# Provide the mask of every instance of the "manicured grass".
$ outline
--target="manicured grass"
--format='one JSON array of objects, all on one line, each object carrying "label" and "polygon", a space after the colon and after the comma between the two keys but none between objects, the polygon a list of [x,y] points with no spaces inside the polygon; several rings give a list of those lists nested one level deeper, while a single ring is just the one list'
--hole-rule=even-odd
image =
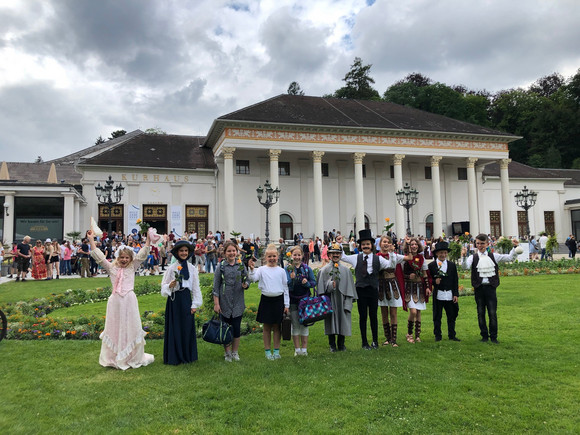
[{"label": "manicured grass", "polygon": [[[412,345],[404,342],[407,314],[399,311],[399,349],[385,348],[370,352],[361,350],[357,315],[353,316],[353,337],[347,338],[348,352],[329,354],[321,323],[312,326],[308,358],[294,358],[291,342],[283,342],[281,361],[267,361],[263,355],[261,334],[242,337],[240,363],[225,363],[219,346],[199,342],[199,362],[185,366],[171,367],[162,364],[162,340],[149,340],[145,349],[156,356],[156,362],[152,366],[123,372],[98,366],[100,341],[4,341],[0,343],[3,366],[0,381],[6,396],[0,411],[0,433],[251,433],[261,431],[271,433],[392,432],[434,433],[471,432],[518,433],[524,432],[573,433],[580,430],[577,406],[580,383],[577,344],[580,309],[577,299],[577,277],[573,275],[504,277],[498,292],[499,346],[480,342],[473,296],[461,298],[457,330],[462,342],[433,342],[430,306],[423,314],[423,343]],[[142,311],[148,302],[159,295],[139,297]]]}]

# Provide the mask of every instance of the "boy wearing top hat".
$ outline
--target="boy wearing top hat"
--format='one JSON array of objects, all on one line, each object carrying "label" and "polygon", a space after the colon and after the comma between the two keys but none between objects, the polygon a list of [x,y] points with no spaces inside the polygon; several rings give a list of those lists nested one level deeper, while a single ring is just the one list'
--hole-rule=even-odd
[{"label": "boy wearing top hat", "polygon": [[428,265],[429,272],[433,282],[433,317],[435,341],[442,341],[441,325],[443,308],[447,316],[448,338],[453,341],[461,341],[456,337],[455,324],[458,313],[458,276],[456,264],[447,260],[449,246],[447,242],[437,242],[433,253],[437,258]]},{"label": "boy wearing top hat", "polygon": [[[378,285],[379,271],[390,267],[394,268],[390,261],[373,253],[373,248],[375,240],[371,233],[370,229],[364,229],[359,231],[359,239],[357,242],[362,252],[358,254],[350,255],[342,253],[341,260],[351,264],[355,269],[357,301],[359,316],[359,325],[361,334],[362,346],[364,350],[378,349],[378,322],[377,318],[378,304]],[[367,339],[367,316],[370,321],[372,340],[370,346]],[[337,236],[337,242],[342,244],[342,236]]]}]

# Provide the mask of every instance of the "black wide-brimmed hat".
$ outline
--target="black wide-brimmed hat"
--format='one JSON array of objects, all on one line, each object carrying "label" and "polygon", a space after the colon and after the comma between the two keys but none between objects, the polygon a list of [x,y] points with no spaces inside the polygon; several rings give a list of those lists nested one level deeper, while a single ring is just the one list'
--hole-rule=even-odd
[{"label": "black wide-brimmed hat", "polygon": [[375,239],[372,235],[372,233],[370,229],[364,229],[359,231],[359,240],[356,242],[360,244],[363,241],[368,240],[374,243]]},{"label": "black wide-brimmed hat", "polygon": [[437,242],[433,251],[434,254],[438,252],[439,251],[445,251],[449,252],[449,244],[446,242]]},{"label": "black wide-brimmed hat", "polygon": [[187,247],[189,251],[188,259],[194,252],[194,247],[192,244],[185,240],[178,240],[174,245],[171,250],[172,255],[176,257],[177,257],[177,253],[179,249],[183,247]]}]

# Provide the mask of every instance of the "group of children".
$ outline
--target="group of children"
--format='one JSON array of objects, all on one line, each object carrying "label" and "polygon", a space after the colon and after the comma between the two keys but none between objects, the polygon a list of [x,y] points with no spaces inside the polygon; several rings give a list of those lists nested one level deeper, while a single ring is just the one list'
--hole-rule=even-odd
[{"label": "group of children", "polygon": [[[360,230],[359,237],[360,254],[347,255],[342,251],[340,238],[327,249],[330,263],[321,268],[317,280],[311,268],[303,262],[303,252],[299,246],[290,251],[291,260],[285,268],[279,266],[278,249],[273,243],[265,249],[263,266],[255,267],[255,258],[250,258],[246,264],[239,259],[239,248],[236,242],[225,242],[224,259],[218,263],[215,271],[213,291],[214,309],[222,321],[232,325],[233,341],[224,347],[226,362],[238,361],[242,315],[245,309],[244,294],[250,282],[258,282],[261,295],[256,321],[263,324],[263,340],[266,359],[280,359],[281,324],[284,316],[289,315],[296,356],[307,355],[308,328],[299,322],[298,307],[300,299],[311,294],[329,295],[334,313],[323,322],[331,353],[346,350],[345,337],[351,335],[351,315],[353,304],[357,300],[362,347],[367,350],[379,349],[377,312],[380,305],[386,341],[382,344],[397,347],[397,307],[410,310],[406,340],[411,343],[421,342],[421,311],[425,310],[429,297],[433,295],[434,340],[442,340],[441,326],[442,310],[446,312],[449,339],[456,341],[455,322],[458,311],[458,279],[455,263],[447,261],[448,246],[446,242],[438,242],[434,251],[437,258],[428,265],[421,254],[422,246],[416,238],[405,238],[405,255],[395,254],[393,242],[389,236],[381,236],[379,253],[373,254],[374,238],[369,230]],[[131,249],[123,249],[111,264],[96,246],[93,232],[86,234],[91,244],[91,255],[109,274],[114,289],[108,302],[105,328],[101,335],[102,343],[100,365],[124,369],[144,366],[153,362],[153,356],[144,352],[145,334],[141,326],[137,300],[133,291],[135,271],[148,254],[151,245],[149,238],[136,256]],[[165,271],[161,286],[161,294],[166,297],[163,363],[173,365],[197,361],[195,313],[203,304],[197,268],[189,261],[196,247],[185,240],[177,241],[171,251],[176,260]],[[469,257],[463,252],[462,267],[471,269],[482,341],[497,342],[496,289],[499,284],[497,262],[514,260],[514,250],[507,255],[487,253],[487,235],[479,235],[476,239],[477,253]],[[367,318],[371,328],[371,342],[367,338]],[[350,269],[341,260],[354,266],[355,283]],[[489,331],[486,324],[485,311],[489,315]]]}]

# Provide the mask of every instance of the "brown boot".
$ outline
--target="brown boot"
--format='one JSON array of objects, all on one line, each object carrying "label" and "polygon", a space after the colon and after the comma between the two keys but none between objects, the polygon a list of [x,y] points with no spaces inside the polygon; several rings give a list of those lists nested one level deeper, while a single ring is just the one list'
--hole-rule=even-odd
[{"label": "brown boot", "polygon": [[398,325],[396,324],[391,324],[391,337],[390,342],[392,347],[398,347],[397,342],[397,329]]},{"label": "brown boot", "polygon": [[414,343],[415,341],[413,338],[413,328],[414,322],[410,320],[408,320],[408,332],[406,336],[407,341],[410,343]]},{"label": "brown boot", "polygon": [[384,323],[383,326],[385,337],[386,339],[384,343],[383,342],[383,346],[389,345],[391,341],[391,325],[388,323]]},{"label": "brown boot", "polygon": [[420,336],[421,330],[421,322],[419,321],[415,321],[415,342],[421,342]]}]

